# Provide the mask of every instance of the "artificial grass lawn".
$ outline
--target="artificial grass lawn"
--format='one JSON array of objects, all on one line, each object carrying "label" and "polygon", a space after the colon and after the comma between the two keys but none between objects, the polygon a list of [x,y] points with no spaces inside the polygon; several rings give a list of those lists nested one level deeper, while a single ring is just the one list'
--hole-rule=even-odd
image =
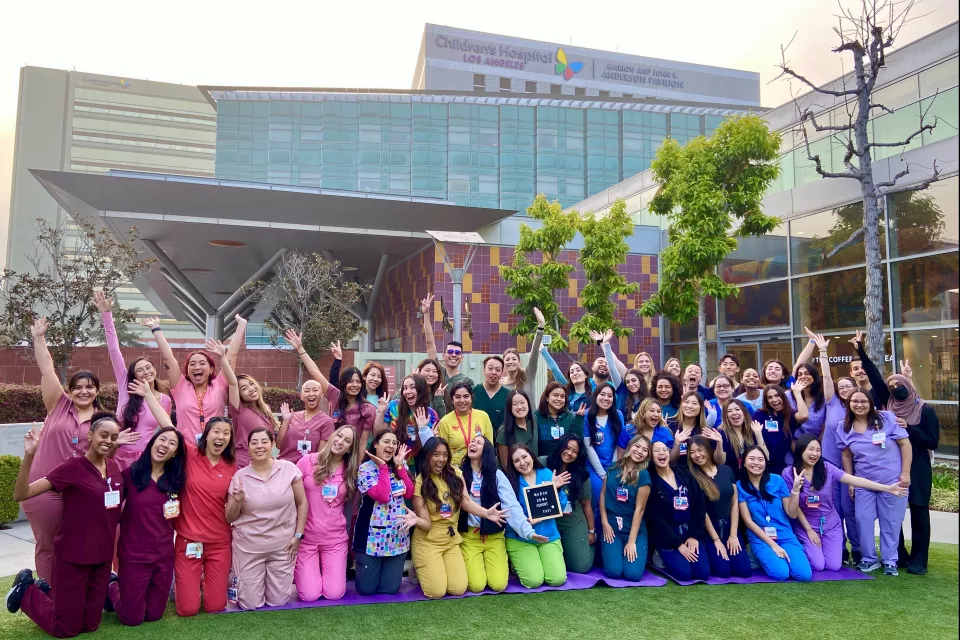
[{"label": "artificial grass lawn", "polygon": [[[628,638],[698,639],[747,637],[765,640],[842,639],[920,638],[927,640],[958,637],[958,545],[933,544],[930,555],[930,574],[920,577],[903,572],[896,579],[880,575],[873,581],[734,585],[680,587],[672,584],[659,588],[594,589],[577,591],[477,597],[450,601],[317,608],[278,612],[251,612],[178,618],[171,603],[163,620],[134,628],[122,627],[113,614],[105,614],[97,638],[184,640],[216,638],[271,640],[346,638],[434,639],[457,638],[533,639]],[[25,639],[45,636],[24,614],[10,615],[4,610],[0,616],[0,638]],[[4,578],[4,590],[13,578]]]}]

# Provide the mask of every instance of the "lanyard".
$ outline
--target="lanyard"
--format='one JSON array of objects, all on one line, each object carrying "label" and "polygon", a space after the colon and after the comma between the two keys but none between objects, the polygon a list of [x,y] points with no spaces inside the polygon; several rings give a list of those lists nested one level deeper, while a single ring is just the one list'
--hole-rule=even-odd
[{"label": "lanyard", "polygon": [[203,402],[209,386],[209,382],[208,384],[204,386],[202,392],[197,389],[197,387],[194,387],[197,402],[201,429],[204,425],[204,411]]},{"label": "lanyard", "polygon": [[[469,440],[464,429],[459,415],[455,411],[455,415],[459,429],[463,438],[464,443],[464,447],[469,446]],[[472,434],[472,415],[473,411],[472,408],[468,417],[468,426],[467,430]]]}]

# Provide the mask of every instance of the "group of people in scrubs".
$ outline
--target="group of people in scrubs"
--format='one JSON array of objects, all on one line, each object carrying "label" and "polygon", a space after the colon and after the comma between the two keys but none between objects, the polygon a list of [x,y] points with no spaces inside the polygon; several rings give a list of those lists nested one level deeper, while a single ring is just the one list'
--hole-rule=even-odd
[{"label": "group of people in scrubs", "polygon": [[[859,333],[853,342],[860,353],[851,377],[833,382],[826,357],[827,341],[815,333],[791,373],[778,361],[741,373],[734,356],[723,356],[718,377],[705,385],[700,367],[673,360],[656,372],[651,355],[641,352],[630,370],[611,351],[612,331],[593,335],[604,354],[589,364],[574,362],[563,372],[541,344],[543,314],[526,367],[516,350],[486,358],[479,385],[460,371],[464,347],[452,340],[439,358],[429,322],[433,298],[422,301],[427,356],[390,397],[384,368],[376,363],[341,371],[339,345],[330,345],[336,360],[329,376],[324,376],[294,331],[285,336],[310,376],[299,391],[304,410],[268,406],[256,379],[233,371],[247,324],[240,316],[229,348],[215,340],[178,362],[157,320],[146,320],[162,356],[158,367],[147,357],[124,363],[111,314],[112,300],[96,292],[120,397],[116,414],[99,410],[100,382],[92,372],[76,372],[63,390],[45,343],[46,321],[38,318],[32,332],[47,418],[24,437],[24,460],[14,488],[36,536],[36,572],[21,570],[6,600],[10,612],[21,610],[53,637],[70,637],[97,629],[104,609],[129,626],[161,618],[172,587],[178,616],[221,611],[231,603],[242,609],[344,597],[349,575],[360,595],[396,594],[405,574],[430,598],[506,588],[511,571],[524,587],[557,586],[599,564],[608,576],[639,582],[649,565],[679,580],[748,575],[757,567],[775,579],[809,580],[814,570],[835,570],[851,557],[862,570],[895,574],[901,561],[914,573],[925,573],[929,531],[930,455],[940,434],[935,412],[918,397],[908,374],[883,378],[863,352]],[[563,514],[532,520],[525,489],[551,485]],[[534,395],[533,382],[541,355],[554,376],[541,394]],[[913,546],[907,557],[900,528],[909,501],[914,524]],[[871,543],[876,520],[880,520],[880,555]]]}]

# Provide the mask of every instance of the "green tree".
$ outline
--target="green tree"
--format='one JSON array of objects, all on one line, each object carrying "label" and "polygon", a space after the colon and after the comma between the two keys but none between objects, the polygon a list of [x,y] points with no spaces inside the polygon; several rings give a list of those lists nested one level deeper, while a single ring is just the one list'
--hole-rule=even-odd
[{"label": "green tree", "polygon": [[603,332],[611,328],[617,337],[631,336],[634,330],[624,326],[617,317],[618,303],[612,298],[617,295],[631,295],[639,291],[639,284],[630,282],[618,271],[618,267],[625,263],[629,247],[625,240],[634,234],[634,224],[622,200],[618,200],[607,213],[584,215],[580,225],[580,231],[583,238],[583,247],[579,253],[579,260],[585,272],[586,284],[580,294],[583,312],[580,318],[571,326],[570,335],[582,345],[591,344],[590,331]]},{"label": "green tree", "polygon": [[717,273],[717,269],[728,255],[738,248],[737,237],[765,235],[776,227],[781,220],[762,214],[761,201],[768,185],[779,176],[778,156],[780,140],[779,134],[770,132],[762,118],[753,115],[726,120],[709,139],[699,136],[682,147],[674,140],[666,139],[652,164],[653,178],[661,184],[649,207],[653,213],[669,217],[668,246],[661,251],[659,290],[641,306],[637,314],[649,317],[663,315],[679,325],[698,317],[698,338],[700,362],[706,371],[705,300],[708,296],[721,299],[738,294],[738,287],[725,283]]},{"label": "green tree", "polygon": [[[556,303],[555,291],[568,288],[569,274],[576,268],[559,260],[560,254],[575,237],[581,222],[579,214],[574,211],[566,213],[558,202],[550,203],[542,193],[527,210],[528,217],[541,221],[542,226],[535,230],[525,224],[520,224],[520,239],[515,250],[513,265],[499,265],[500,276],[507,284],[504,292],[519,302],[511,309],[511,314],[520,318],[520,322],[511,329],[511,334],[532,337],[536,329],[536,321],[532,313],[535,307],[541,309],[546,322],[546,332],[552,339],[549,349],[557,351],[564,350],[568,347],[561,330],[569,322]],[[535,263],[537,252],[541,255],[539,263]]]}]

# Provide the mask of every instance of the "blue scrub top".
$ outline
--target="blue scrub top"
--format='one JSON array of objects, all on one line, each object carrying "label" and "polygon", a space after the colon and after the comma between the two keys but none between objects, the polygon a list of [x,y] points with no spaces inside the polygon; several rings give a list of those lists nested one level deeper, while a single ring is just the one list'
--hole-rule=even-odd
[{"label": "blue scrub top", "polygon": [[[613,463],[615,456],[615,452],[618,442],[614,435],[613,429],[610,420],[610,414],[608,413],[606,424],[601,425],[598,420],[591,442],[593,448],[599,458],[601,465],[605,468],[609,467]],[[618,410],[617,413],[623,425],[623,417]],[[587,435],[587,426],[585,422],[585,435]]]},{"label": "blue scrub top", "polygon": [[[672,449],[674,441],[674,435],[666,426],[658,426],[654,428],[651,441],[651,445],[657,442],[662,442],[666,445],[668,449]],[[630,423],[622,430],[618,441],[617,446],[622,449],[626,449],[629,442],[637,433],[636,425]]]},{"label": "blue scrub top", "polygon": [[[774,526],[777,531],[777,537],[775,541],[779,544],[788,540],[796,541],[790,521],[783,508],[782,498],[790,497],[790,489],[780,475],[771,475],[766,487],[769,494],[773,496],[773,500],[767,501],[760,496],[754,496],[749,494],[744,490],[742,481],[737,483],[739,504],[746,503],[753,520],[761,529],[768,526]],[[751,544],[765,544],[754,532],[748,529],[748,536]]]},{"label": "blue scrub top", "polygon": [[[536,534],[546,537],[552,542],[560,539],[560,534],[555,519],[548,519],[536,523],[532,526]],[[552,482],[553,478],[553,472],[546,468],[536,469],[536,485]],[[517,498],[524,515],[529,517],[523,495],[523,488],[530,486],[521,475],[518,484],[519,494]],[[526,542],[530,542],[519,535],[512,527],[508,525],[505,536]],[[557,491],[560,502],[561,510],[565,511],[568,504],[566,491]]]}]

